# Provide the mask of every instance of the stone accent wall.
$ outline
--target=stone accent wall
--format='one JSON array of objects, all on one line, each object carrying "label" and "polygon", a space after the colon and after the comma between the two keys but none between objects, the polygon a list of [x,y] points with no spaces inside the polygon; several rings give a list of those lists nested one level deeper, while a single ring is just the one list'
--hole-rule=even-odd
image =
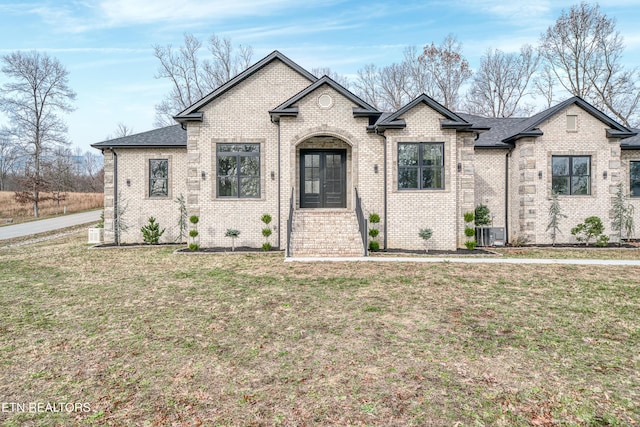
[{"label": "stone accent wall", "polygon": [[[602,220],[607,234],[611,234],[611,198],[615,193],[616,186],[621,178],[621,155],[619,139],[606,139],[606,125],[576,105],[571,105],[540,125],[544,135],[537,138],[526,138],[518,141],[511,157],[511,181],[512,185],[511,210],[517,209],[517,214],[511,216],[510,241],[517,235],[528,237],[529,243],[548,244],[552,242],[547,229],[552,183],[552,155],[591,155],[591,174],[590,178],[591,194],[586,196],[572,195],[559,196],[562,212],[568,216],[561,221],[561,232],[556,241],[574,243],[575,239],[570,232],[571,228],[590,216],[599,216]],[[577,131],[567,130],[567,115],[577,115]]]},{"label": "stone accent wall", "polygon": [[[640,161],[640,150],[623,150],[621,153],[620,178],[620,182],[622,182],[624,195],[629,195],[630,191],[630,176],[629,161]],[[632,204],[634,208],[635,238],[640,238],[640,197],[635,196],[628,199],[628,203]]]}]

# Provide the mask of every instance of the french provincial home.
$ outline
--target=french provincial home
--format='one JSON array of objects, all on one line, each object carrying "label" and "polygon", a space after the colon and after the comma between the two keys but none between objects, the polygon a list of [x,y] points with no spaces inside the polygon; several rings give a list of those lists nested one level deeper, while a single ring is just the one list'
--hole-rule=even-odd
[{"label": "french provincial home", "polygon": [[[547,227],[551,191],[558,192],[565,218],[557,241],[572,242],[571,228],[589,216],[599,216],[608,226],[613,197],[620,182],[634,204],[640,204],[640,141],[635,130],[626,128],[577,96],[531,117],[495,119],[453,112],[423,94],[397,111],[383,113],[328,77],[318,78],[276,50],[176,116],[176,125],[94,144],[105,156],[105,241],[123,243],[141,242],[140,229],[152,215],[166,230],[161,241],[172,242],[179,236],[179,196],[184,198],[189,215],[198,215],[200,247],[228,247],[227,228],[241,231],[236,244],[259,248],[263,242],[261,215],[273,216],[271,243],[293,256],[325,255],[360,256],[366,253],[366,219],[371,212],[380,215],[380,248],[413,250],[425,248],[418,230],[431,227],[430,249],[451,250],[465,246],[464,215],[482,203],[490,209],[494,235],[490,243],[507,244],[514,239],[526,238],[531,243],[551,243]],[[129,229],[115,234],[116,220],[127,224]]]}]

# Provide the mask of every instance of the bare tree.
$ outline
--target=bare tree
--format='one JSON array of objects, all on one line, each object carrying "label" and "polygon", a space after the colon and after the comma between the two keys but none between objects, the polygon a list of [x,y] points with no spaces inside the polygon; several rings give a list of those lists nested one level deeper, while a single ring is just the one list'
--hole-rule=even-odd
[{"label": "bare tree", "polygon": [[357,71],[357,78],[353,85],[356,94],[365,101],[379,110],[384,109],[380,95],[379,82],[379,75],[378,70],[375,64],[371,63],[366,65]]},{"label": "bare tree", "polygon": [[8,133],[19,142],[22,150],[30,159],[27,180],[30,190],[22,195],[22,200],[29,200],[33,205],[34,216],[38,218],[38,204],[40,200],[40,192],[43,188],[42,164],[43,156],[54,147],[69,144],[66,137],[67,127],[57,114],[71,112],[73,108],[71,103],[77,95],[68,87],[68,72],[58,60],[36,51],[26,53],[18,51],[2,56],[2,71],[10,81],[4,84],[0,92],[0,109],[6,113],[9,119]]},{"label": "bare tree", "polygon": [[156,126],[165,126],[174,124],[172,117],[224,83],[249,66],[252,58],[252,47],[239,46],[239,52],[235,53],[229,39],[220,39],[213,34],[210,39],[208,48],[211,54],[211,59],[200,59],[198,55],[203,43],[192,34],[184,34],[184,45],[175,51],[171,45],[164,46],[154,45],[154,55],[160,62],[156,78],[168,79],[171,83],[171,90],[156,107]]},{"label": "bare tree", "polygon": [[92,152],[88,151],[84,155],[84,167],[85,173],[88,179],[87,181],[88,191],[95,192],[102,192],[104,188],[103,185],[103,177],[104,169],[100,160],[102,158]]},{"label": "bare tree", "polygon": [[627,126],[638,117],[637,108],[640,101],[640,88],[636,83],[640,75],[636,69],[627,70],[621,63],[624,46],[622,36],[615,30],[615,20],[609,18],[601,12],[598,5],[583,2],[563,12],[554,25],[549,27],[540,39],[540,52],[557,78],[561,86],[572,94],[588,100],[597,107],[610,113]]},{"label": "bare tree", "polygon": [[472,73],[468,61],[462,56],[462,45],[457,41],[456,37],[450,34],[444,40],[438,47],[433,43],[424,47],[420,60],[423,61],[429,73],[434,80],[435,91],[433,97],[447,108],[454,110],[459,107],[459,92],[462,85],[471,77]]},{"label": "bare tree", "polygon": [[436,91],[435,81],[425,61],[421,61],[421,55],[416,46],[411,46],[405,49],[403,62],[405,71],[407,74],[407,86],[406,91],[410,99],[415,98],[423,93],[428,95],[433,98],[435,97]]},{"label": "bare tree", "polygon": [[399,64],[395,63],[381,69],[379,77],[379,92],[382,103],[385,109],[397,110],[411,100],[410,94],[406,91],[409,86],[408,73],[404,63]]},{"label": "bare tree", "polygon": [[14,166],[18,158],[18,151],[14,141],[11,140],[9,136],[2,132],[0,135],[0,191],[5,191],[7,187],[7,180],[10,174],[14,172]]},{"label": "bare tree", "polygon": [[555,88],[557,84],[557,80],[551,68],[548,64],[545,64],[534,80],[535,93],[541,95],[545,101],[545,108],[550,108],[554,103]]},{"label": "bare tree", "polygon": [[533,107],[522,104],[523,98],[530,93],[529,88],[532,77],[536,71],[538,63],[538,56],[530,45],[525,45],[521,49],[519,54],[513,53],[505,53],[497,49],[488,51],[481,59],[479,70],[474,74],[472,86],[467,95],[467,101],[469,112],[489,117],[511,117],[515,115],[528,115],[532,112]]},{"label": "bare tree", "polygon": [[119,122],[114,133],[115,138],[119,138],[131,135],[134,133],[133,128],[128,126],[122,122]]}]

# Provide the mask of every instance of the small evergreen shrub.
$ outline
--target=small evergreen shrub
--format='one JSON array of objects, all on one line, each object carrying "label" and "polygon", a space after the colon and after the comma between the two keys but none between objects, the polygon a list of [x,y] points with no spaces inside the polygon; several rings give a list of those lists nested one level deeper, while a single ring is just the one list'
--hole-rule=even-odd
[{"label": "small evergreen shrub", "polygon": [[475,214],[474,212],[475,220],[475,226],[482,226],[489,225],[491,222],[490,210],[486,205],[480,204],[475,209]]},{"label": "small evergreen shrub", "polygon": [[377,251],[380,249],[380,245],[376,238],[379,236],[379,230],[376,225],[380,223],[380,218],[379,214],[373,212],[369,214],[369,223],[371,228],[369,229],[368,234],[371,239],[368,246],[370,251]]},{"label": "small evergreen shrub", "polygon": [[193,216],[190,216],[189,220],[193,225],[198,224],[199,220],[199,217],[196,215],[191,215]]},{"label": "small evergreen shrub", "polygon": [[369,222],[373,224],[377,224],[380,223],[380,218],[379,214],[375,213],[371,213],[369,216]]},{"label": "small evergreen shrub", "polygon": [[379,251],[380,247],[379,242],[374,240],[371,240],[369,243],[369,250],[372,251]]},{"label": "small evergreen shrub", "polygon": [[370,237],[375,239],[379,234],[379,230],[375,228],[371,228],[373,229],[370,229],[368,234],[369,234]]},{"label": "small evergreen shrub", "polygon": [[189,231],[189,236],[193,238],[197,237],[199,234],[199,232],[195,229],[193,229]]},{"label": "small evergreen shrub", "polygon": [[153,216],[148,219],[148,224],[142,227],[141,230],[143,237],[144,242],[150,244],[157,244],[165,229],[160,230],[159,222],[158,224]]},{"label": "small evergreen shrub", "polygon": [[476,247],[476,243],[474,240],[470,240],[465,242],[465,246],[468,250],[473,251]]},{"label": "small evergreen shrub", "polygon": [[425,229],[420,229],[418,235],[424,240],[425,248],[425,252],[428,252],[428,242],[430,238],[431,238],[433,234],[433,230],[429,228],[423,228]]},{"label": "small evergreen shrub", "polygon": [[264,242],[266,243],[263,243],[261,248],[262,248],[263,251],[270,251],[272,248],[271,244],[268,242]]},{"label": "small evergreen shrub", "polygon": [[272,216],[266,213],[261,216],[261,222],[266,226],[261,229],[262,236],[265,238],[265,242],[262,245],[262,249],[266,251],[271,250],[272,247],[269,241],[269,238],[272,234],[273,230],[270,224],[272,220]]},{"label": "small evergreen shrub", "polygon": [[471,227],[465,227],[464,233],[466,237],[474,237],[475,235],[475,229]]},{"label": "small evergreen shrub", "polygon": [[199,249],[199,245],[195,243],[190,243],[188,246],[191,251],[198,251]]},{"label": "small evergreen shrub", "polygon": [[584,222],[571,229],[571,234],[575,236],[578,242],[584,242],[587,247],[591,239],[596,239],[596,244],[599,246],[605,246],[608,242],[608,237],[603,235],[604,227],[600,218],[596,216],[587,217]]},{"label": "small evergreen shrub", "polygon": [[473,223],[475,218],[475,214],[472,212],[468,212],[464,213],[464,221],[467,223]]}]

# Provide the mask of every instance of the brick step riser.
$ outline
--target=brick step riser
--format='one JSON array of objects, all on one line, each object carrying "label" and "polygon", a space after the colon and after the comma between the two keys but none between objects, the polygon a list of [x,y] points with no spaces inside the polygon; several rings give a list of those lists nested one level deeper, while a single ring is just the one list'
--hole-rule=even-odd
[{"label": "brick step riser", "polygon": [[356,216],[353,212],[296,212],[292,226],[291,245],[293,256],[363,256],[363,247]]}]

